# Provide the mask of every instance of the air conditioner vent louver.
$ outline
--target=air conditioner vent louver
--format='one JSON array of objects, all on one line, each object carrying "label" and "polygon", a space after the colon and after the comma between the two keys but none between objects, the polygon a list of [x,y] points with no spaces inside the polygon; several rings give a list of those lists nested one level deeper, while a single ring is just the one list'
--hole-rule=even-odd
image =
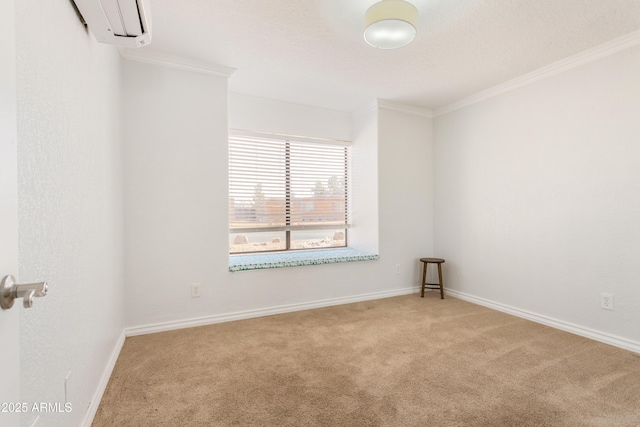
[{"label": "air conditioner vent louver", "polygon": [[147,0],[73,0],[87,23],[90,30],[98,42],[114,44],[127,47],[141,47],[151,43],[151,15]]}]

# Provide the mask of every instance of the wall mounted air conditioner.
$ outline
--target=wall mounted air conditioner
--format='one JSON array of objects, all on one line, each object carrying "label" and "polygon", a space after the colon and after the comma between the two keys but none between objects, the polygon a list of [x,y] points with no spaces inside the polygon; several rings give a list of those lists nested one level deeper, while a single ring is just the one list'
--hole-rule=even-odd
[{"label": "wall mounted air conditioner", "polygon": [[151,15],[148,0],[74,0],[80,13],[98,42],[113,44],[128,47],[141,47],[151,43]]}]

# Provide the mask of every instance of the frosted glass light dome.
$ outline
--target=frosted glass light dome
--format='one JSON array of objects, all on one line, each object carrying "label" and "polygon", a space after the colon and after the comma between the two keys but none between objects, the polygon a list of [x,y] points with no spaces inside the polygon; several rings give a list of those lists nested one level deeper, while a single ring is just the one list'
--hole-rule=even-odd
[{"label": "frosted glass light dome", "polygon": [[418,12],[414,5],[403,0],[383,0],[369,7],[365,14],[365,24],[364,37],[367,43],[379,49],[395,49],[409,44],[415,37],[417,32]]}]

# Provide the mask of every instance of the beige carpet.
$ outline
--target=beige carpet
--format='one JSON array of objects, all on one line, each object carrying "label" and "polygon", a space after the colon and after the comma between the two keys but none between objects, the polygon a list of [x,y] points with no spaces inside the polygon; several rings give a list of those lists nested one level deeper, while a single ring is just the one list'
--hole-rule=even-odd
[{"label": "beige carpet", "polygon": [[92,426],[640,426],[640,357],[632,353],[452,298],[440,300],[434,291],[422,298],[412,295],[135,337],[127,339]]}]

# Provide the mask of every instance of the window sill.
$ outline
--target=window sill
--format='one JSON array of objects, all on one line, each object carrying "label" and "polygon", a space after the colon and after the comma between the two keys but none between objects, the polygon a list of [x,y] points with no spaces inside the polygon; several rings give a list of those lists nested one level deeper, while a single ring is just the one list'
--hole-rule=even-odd
[{"label": "window sill", "polygon": [[326,264],[375,260],[379,259],[379,255],[365,252],[349,248],[339,248],[341,249],[292,251],[288,252],[255,254],[231,255],[229,262],[229,272],[251,270],[278,268]]}]

